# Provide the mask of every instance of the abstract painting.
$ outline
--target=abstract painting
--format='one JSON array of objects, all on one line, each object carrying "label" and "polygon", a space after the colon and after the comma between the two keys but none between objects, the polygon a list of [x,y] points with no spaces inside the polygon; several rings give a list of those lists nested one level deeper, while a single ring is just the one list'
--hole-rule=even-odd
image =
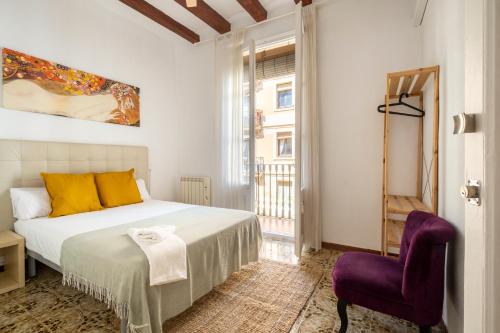
[{"label": "abstract painting", "polygon": [[130,126],[140,126],[140,113],[139,88],[95,75],[9,49],[2,48],[2,71],[3,75],[2,92],[3,107],[7,109],[35,112],[74,118],[104,122]]}]

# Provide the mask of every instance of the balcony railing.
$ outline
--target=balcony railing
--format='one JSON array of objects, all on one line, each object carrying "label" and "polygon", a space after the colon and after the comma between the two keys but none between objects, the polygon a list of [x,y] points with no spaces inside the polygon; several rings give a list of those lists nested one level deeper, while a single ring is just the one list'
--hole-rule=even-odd
[{"label": "balcony railing", "polygon": [[257,215],[293,219],[295,215],[295,189],[295,165],[291,164],[256,164],[255,181],[255,186],[256,202],[255,207]]}]

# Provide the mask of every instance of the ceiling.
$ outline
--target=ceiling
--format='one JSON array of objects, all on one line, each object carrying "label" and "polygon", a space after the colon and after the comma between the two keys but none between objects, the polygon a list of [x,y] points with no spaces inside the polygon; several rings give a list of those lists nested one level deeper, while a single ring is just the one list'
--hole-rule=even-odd
[{"label": "ceiling", "polygon": [[[199,35],[201,41],[216,37],[219,33],[177,2],[186,1],[164,0],[120,0],[122,3],[120,5],[127,8],[128,11],[132,11],[134,16],[145,16],[140,12],[129,7],[126,3],[143,3],[147,1],[146,5],[150,5],[156,8],[193,32]],[[237,0],[205,0],[203,1],[213,9],[231,24],[231,29],[249,26],[257,22],[243,7]],[[292,12],[294,10],[295,0],[258,0],[267,12],[267,19],[275,17]],[[243,0],[240,2],[255,2],[255,0]],[[189,40],[194,43],[197,41]]]}]

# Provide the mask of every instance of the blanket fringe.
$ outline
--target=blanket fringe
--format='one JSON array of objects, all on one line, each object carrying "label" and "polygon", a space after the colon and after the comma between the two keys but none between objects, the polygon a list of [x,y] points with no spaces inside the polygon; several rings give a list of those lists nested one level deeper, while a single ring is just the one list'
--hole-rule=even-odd
[{"label": "blanket fringe", "polygon": [[106,304],[108,308],[112,309],[120,320],[127,320],[127,331],[131,333],[140,333],[140,329],[148,327],[148,324],[140,325],[135,325],[129,321],[129,307],[128,303],[122,302],[118,302],[115,296],[114,297],[107,288],[100,286],[84,278],[69,272],[63,271],[63,275],[62,284],[68,286],[72,287],[91,296],[100,301]]},{"label": "blanket fringe", "polygon": [[[68,286],[72,287],[91,296],[100,301],[106,304],[108,308],[112,309],[120,320],[128,320],[129,307],[127,303],[119,302],[116,299],[109,290],[86,279],[69,272],[63,272],[62,284]],[[127,331],[131,333],[140,333],[139,329],[147,327],[149,325],[135,325],[127,321]]]},{"label": "blanket fringe", "polygon": [[104,303],[111,309],[115,312],[119,319],[127,319],[129,312],[129,307],[127,303],[121,303],[117,301],[116,297],[113,296],[109,290],[90,281],[86,279],[76,275],[69,272],[63,272],[62,284],[72,287],[91,296],[100,301]]},{"label": "blanket fringe", "polygon": [[127,320],[127,332],[134,333],[140,333],[140,329],[148,327],[148,324],[136,325],[129,321],[129,305],[125,302],[118,302],[115,296],[113,296],[109,290],[71,272],[63,271],[63,275],[62,284],[66,286],[72,287],[93,297],[98,300],[106,304],[109,309],[112,309],[120,320]]}]

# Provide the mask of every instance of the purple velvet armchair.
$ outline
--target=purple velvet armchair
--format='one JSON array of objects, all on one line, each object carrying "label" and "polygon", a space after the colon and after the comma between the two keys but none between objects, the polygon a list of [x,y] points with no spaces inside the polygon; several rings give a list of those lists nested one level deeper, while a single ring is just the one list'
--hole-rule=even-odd
[{"label": "purple velvet armchair", "polygon": [[408,215],[401,243],[399,260],[368,253],[348,252],[340,256],[332,273],[334,291],[338,298],[337,308],[341,321],[340,333],[346,333],[348,324],[347,309],[347,304],[354,304],[410,321],[418,325],[421,333],[431,332],[431,327],[439,323],[442,316],[444,289],[444,278],[446,243],[454,237],[454,229],[447,221],[432,214],[419,211],[413,211]]}]

